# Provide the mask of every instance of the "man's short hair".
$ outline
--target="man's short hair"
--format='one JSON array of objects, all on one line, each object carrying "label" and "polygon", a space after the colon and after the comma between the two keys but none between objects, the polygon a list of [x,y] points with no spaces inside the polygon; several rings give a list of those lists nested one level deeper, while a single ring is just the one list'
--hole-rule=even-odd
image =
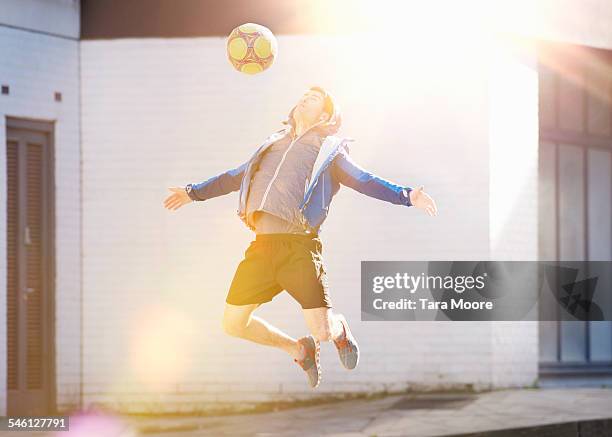
[{"label": "man's short hair", "polygon": [[[328,121],[314,128],[325,135],[332,135],[338,132],[342,121],[339,107],[335,102],[331,94],[326,91],[323,87],[317,86],[312,86],[308,89],[319,92],[324,96],[324,104],[323,111],[330,115]],[[295,109],[295,105],[289,113],[287,120],[282,122],[285,124],[289,124],[294,128],[294,123],[293,114]]]},{"label": "man's short hair", "polygon": [[329,94],[324,88],[317,86],[313,86],[308,90],[316,91],[322,94],[324,99],[324,104],[323,111],[327,113],[331,116],[333,113],[334,107],[334,103],[332,98]]}]

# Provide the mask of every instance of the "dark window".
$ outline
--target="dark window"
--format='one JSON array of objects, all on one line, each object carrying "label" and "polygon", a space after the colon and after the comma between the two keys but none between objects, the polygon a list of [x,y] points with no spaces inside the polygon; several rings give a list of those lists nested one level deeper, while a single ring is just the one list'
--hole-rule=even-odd
[{"label": "dark window", "polygon": [[[612,51],[562,44],[542,43],[539,48],[539,120],[540,126],[539,171],[539,250],[541,260],[612,260]],[[541,322],[540,327],[540,361],[541,375],[560,374],[583,375],[595,373],[612,374],[612,322]],[[542,302],[540,311],[550,311],[550,305]]]}]

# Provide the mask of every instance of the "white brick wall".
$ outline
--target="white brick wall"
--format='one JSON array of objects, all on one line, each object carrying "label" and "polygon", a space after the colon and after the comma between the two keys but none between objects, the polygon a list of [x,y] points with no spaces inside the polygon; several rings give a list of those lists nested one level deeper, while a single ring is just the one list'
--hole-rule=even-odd
[{"label": "white brick wall", "polygon": [[78,39],[80,35],[80,0],[2,0],[0,11],[0,23],[19,28],[33,30],[50,34],[63,36]]},{"label": "white brick wall", "polygon": [[[159,392],[169,397],[189,394],[200,403],[216,400],[309,394],[302,373],[284,353],[223,335],[220,325],[225,296],[235,269],[252,236],[235,215],[237,194],[191,205],[172,214],[161,206],[167,187],[199,181],[243,162],[269,133],[276,129],[297,97],[309,85],[320,84],[331,89],[344,109],[344,133],[356,139],[351,151],[357,161],[374,172],[403,184],[423,184],[439,204],[439,216],[432,219],[417,209],[405,209],[366,198],[344,187],[334,200],[322,237],[335,307],[346,314],[364,353],[357,372],[347,372],[341,368],[332,345],[322,345],[323,382],[318,392],[464,386],[469,383],[478,388],[531,384],[537,356],[534,346],[536,329],[519,332],[514,324],[360,322],[359,277],[360,260],[422,260],[487,259],[491,254],[489,204],[489,118],[488,61],[482,52],[423,51],[417,44],[402,47],[411,57],[391,58],[378,48],[381,41],[362,41],[355,37],[309,36],[280,36],[280,55],[272,69],[252,78],[233,72],[225,58],[223,38],[82,41],[84,190],[85,386],[87,402],[108,402],[144,410]],[[296,337],[306,333],[299,306],[284,292],[256,313]],[[520,359],[526,363],[522,371],[511,375],[503,351],[508,340],[515,349],[528,345]],[[155,379],[149,365],[163,377]]]},{"label": "white brick wall", "polygon": [[[77,40],[48,36],[27,31],[8,28],[0,25],[0,51],[2,58],[0,65],[0,82],[10,86],[10,95],[0,95],[0,215],[0,253],[6,254],[6,116],[51,120],[56,122],[55,138],[56,256],[56,339],[57,400],[59,408],[67,408],[78,403],[80,354],[80,197],[79,104],[79,90],[78,67],[79,52]],[[6,333],[6,263],[4,258],[0,265],[0,323]],[[0,375],[6,375],[6,334],[0,336]],[[1,377],[0,382],[0,414],[6,414],[6,377]],[[62,92],[63,102],[54,101],[54,91]]]},{"label": "white brick wall", "polygon": [[[538,206],[537,202],[538,184],[538,151],[539,147],[538,118],[538,87],[537,54],[527,41],[504,39],[500,38],[491,49],[491,57],[489,87],[490,103],[489,135],[490,141],[490,176],[489,189],[490,203],[489,222],[491,259],[505,261],[538,260]],[[536,381],[538,369],[538,322],[492,322],[492,353],[491,371],[494,385],[531,385]]]}]

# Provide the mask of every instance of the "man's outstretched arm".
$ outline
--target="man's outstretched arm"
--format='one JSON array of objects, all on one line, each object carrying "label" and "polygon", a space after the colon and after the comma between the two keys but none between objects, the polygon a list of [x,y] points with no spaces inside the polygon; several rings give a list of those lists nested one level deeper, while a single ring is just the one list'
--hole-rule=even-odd
[{"label": "man's outstretched arm", "polygon": [[340,183],[370,197],[396,204],[408,206],[412,206],[410,198],[410,193],[413,189],[408,186],[401,186],[385,179],[377,176],[367,171],[352,160],[352,158],[343,149],[335,161],[335,172]]},{"label": "man's outstretched arm", "polygon": [[184,188],[192,201],[202,201],[227,194],[231,192],[239,190],[241,183],[247,165],[246,161],[245,163],[235,168],[210,178],[202,182],[198,183],[189,184]]},{"label": "man's outstretched arm", "polygon": [[240,166],[220,174],[200,183],[190,184],[184,187],[167,187],[171,194],[164,199],[164,207],[172,211],[176,210],[195,201],[201,201],[220,196],[239,190],[247,164],[246,162]]}]

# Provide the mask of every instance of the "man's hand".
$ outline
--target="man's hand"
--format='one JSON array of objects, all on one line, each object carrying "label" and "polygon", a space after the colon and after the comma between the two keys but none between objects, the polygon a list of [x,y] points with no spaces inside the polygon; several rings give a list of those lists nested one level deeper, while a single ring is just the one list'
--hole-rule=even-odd
[{"label": "man's hand", "polygon": [[423,209],[431,216],[437,215],[437,207],[434,201],[428,194],[423,191],[424,186],[420,186],[417,190],[411,190],[409,195],[411,204],[419,209]]},{"label": "man's hand", "polygon": [[189,196],[185,190],[185,187],[167,187],[172,193],[164,201],[164,207],[170,210],[175,210],[187,204],[192,202],[192,200]]}]

